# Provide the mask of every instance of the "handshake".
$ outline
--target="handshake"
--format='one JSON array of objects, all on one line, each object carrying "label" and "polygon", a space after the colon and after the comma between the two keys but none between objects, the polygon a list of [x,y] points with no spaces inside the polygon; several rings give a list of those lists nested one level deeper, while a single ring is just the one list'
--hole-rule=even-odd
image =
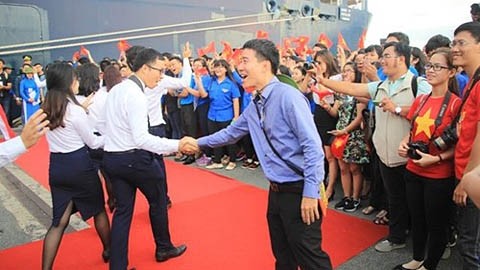
[{"label": "handshake", "polygon": [[199,147],[196,139],[191,137],[186,136],[181,139],[179,143],[179,148],[178,150],[184,154],[190,155],[201,151]]}]

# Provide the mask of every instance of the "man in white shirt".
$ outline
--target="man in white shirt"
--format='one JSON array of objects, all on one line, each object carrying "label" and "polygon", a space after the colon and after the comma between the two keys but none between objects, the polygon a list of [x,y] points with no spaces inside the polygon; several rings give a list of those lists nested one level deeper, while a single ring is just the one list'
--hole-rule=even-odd
[{"label": "man in white shirt", "polygon": [[17,158],[21,154],[23,153],[29,148],[36,144],[39,139],[48,131],[48,127],[49,121],[44,119],[46,118],[46,114],[40,109],[32,115],[27,122],[24,127],[21,135],[1,143],[0,146],[0,167],[3,167]]},{"label": "man in white shirt", "polygon": [[186,249],[185,244],[176,247],[171,243],[169,231],[165,189],[165,180],[163,174],[159,174],[160,166],[154,154],[159,155],[179,151],[191,154],[199,149],[181,140],[171,140],[151,135],[148,131],[149,123],[147,98],[144,92],[155,87],[162,77],[165,69],[165,64],[160,55],[156,50],[148,48],[138,52],[133,63],[133,75],[128,79],[110,89],[105,106],[105,145],[104,164],[106,172],[110,176],[116,201],[116,210],[113,215],[110,269],[126,269],[128,264],[128,239],[137,187],[144,195],[150,205],[149,216],[156,246],[156,260],[160,262],[182,255]]},{"label": "man in white shirt", "polygon": [[[159,137],[166,137],[166,123],[163,117],[163,110],[161,102],[162,96],[166,94],[169,88],[183,88],[189,86],[192,78],[192,70],[189,61],[191,54],[189,43],[187,42],[183,50],[183,62],[182,75],[180,78],[176,78],[165,75],[163,76],[161,81],[152,89],[146,87],[145,95],[147,96],[148,108],[149,125],[149,133]],[[155,158],[158,160],[160,167],[165,179],[166,198],[168,209],[173,205],[168,194],[168,184],[165,165],[162,155],[155,155]],[[127,52],[127,60],[132,56]],[[165,61],[169,61],[164,56]]]}]

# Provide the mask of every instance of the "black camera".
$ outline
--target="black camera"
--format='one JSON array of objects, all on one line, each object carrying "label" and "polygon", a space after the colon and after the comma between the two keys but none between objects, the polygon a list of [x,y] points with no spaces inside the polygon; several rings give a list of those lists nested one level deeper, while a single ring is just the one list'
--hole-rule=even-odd
[{"label": "black camera", "polygon": [[429,148],[427,143],[420,141],[415,141],[407,144],[409,148],[407,152],[408,157],[415,160],[421,159],[421,156],[414,150],[418,150],[421,152],[425,153],[429,153]]},{"label": "black camera", "polygon": [[307,63],[309,62],[303,64],[303,68],[308,71],[309,70],[315,69],[315,65],[314,67],[313,63]]},{"label": "black camera", "polygon": [[448,126],[440,136],[433,140],[433,143],[438,149],[443,151],[454,145],[458,140],[456,126],[457,125],[453,124],[449,126]]}]

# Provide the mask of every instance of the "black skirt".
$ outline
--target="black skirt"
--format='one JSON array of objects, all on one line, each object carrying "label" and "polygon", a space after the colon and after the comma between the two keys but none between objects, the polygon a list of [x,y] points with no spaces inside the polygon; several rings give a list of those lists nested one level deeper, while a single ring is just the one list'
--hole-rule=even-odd
[{"label": "black skirt", "polygon": [[86,220],[104,210],[104,197],[101,183],[94,164],[89,155],[87,147],[83,147],[75,151],[68,153],[50,153],[49,182],[52,196],[53,212],[52,226],[57,226],[70,201],[73,201],[73,212],[80,212],[82,219]]},{"label": "black skirt", "polygon": [[318,132],[322,141],[322,144],[326,146],[330,146],[334,138],[335,137],[331,134],[327,133],[327,131],[335,130],[338,119],[334,117],[333,117],[322,107],[317,104],[315,106],[314,117],[314,121]]}]

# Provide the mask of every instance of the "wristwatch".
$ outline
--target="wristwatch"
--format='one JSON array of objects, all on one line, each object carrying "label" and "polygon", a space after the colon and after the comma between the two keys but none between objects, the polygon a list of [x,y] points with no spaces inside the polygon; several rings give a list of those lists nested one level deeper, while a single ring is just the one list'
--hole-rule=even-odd
[{"label": "wristwatch", "polygon": [[396,115],[400,115],[400,114],[402,110],[403,109],[399,106],[395,107],[395,110],[394,111]]}]

